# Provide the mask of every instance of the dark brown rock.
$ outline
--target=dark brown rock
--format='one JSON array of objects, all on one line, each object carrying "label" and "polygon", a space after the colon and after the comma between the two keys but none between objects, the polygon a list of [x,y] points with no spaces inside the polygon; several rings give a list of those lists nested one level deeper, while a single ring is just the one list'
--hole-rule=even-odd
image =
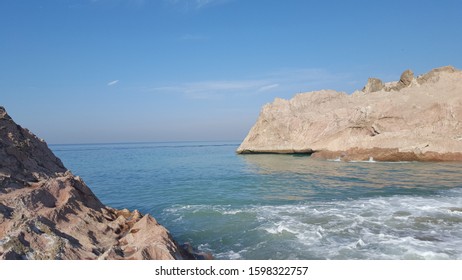
[{"label": "dark brown rock", "polygon": [[16,124],[6,112],[4,108],[0,106],[0,190],[4,192],[11,188],[18,188],[26,186],[31,182],[35,182],[55,176],[57,174],[67,172],[61,161],[49,150],[46,143],[27,130]]}]

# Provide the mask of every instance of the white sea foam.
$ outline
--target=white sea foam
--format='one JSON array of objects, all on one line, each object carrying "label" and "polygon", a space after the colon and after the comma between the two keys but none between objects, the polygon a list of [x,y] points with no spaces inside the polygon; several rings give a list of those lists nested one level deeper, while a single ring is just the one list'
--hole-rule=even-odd
[{"label": "white sea foam", "polygon": [[220,206],[194,205],[168,210],[177,215],[205,212],[219,213],[224,218],[240,213],[249,219],[238,226],[235,233],[228,236],[229,232],[221,232],[229,238],[236,238],[236,241],[229,241],[221,248],[211,246],[210,250],[219,258],[234,259],[261,258],[264,251],[278,252],[275,256],[267,254],[265,258],[346,259],[462,259],[462,209],[462,189],[446,191],[445,195],[424,196],[399,196],[367,198],[354,200],[308,202],[294,205],[260,206],[247,206],[237,209],[228,205]]},{"label": "white sea foam", "polygon": [[356,160],[352,160],[347,162],[356,163],[373,163],[377,162],[372,158],[374,157],[369,157],[369,159],[367,160],[362,161]]},{"label": "white sea foam", "polygon": [[225,210],[221,212],[222,214],[229,215],[235,215],[239,213],[242,213],[242,210]]},{"label": "white sea foam", "polygon": [[281,234],[285,232],[288,233],[296,234],[298,233],[291,224],[290,222],[285,222],[287,223],[282,222],[278,222],[278,223],[267,226],[262,227],[264,230],[271,234]]},{"label": "white sea foam", "polygon": [[199,251],[209,251],[211,250],[210,245],[209,243],[204,243],[206,244],[199,244],[197,247]]},{"label": "white sea foam", "polygon": [[[460,258],[462,249],[453,249],[461,247],[462,220],[460,216],[460,212],[447,210],[454,205],[460,205],[460,198],[453,199],[446,197],[425,198],[419,197],[391,197],[389,198],[377,198],[366,201],[328,203],[322,206],[317,204],[316,210],[306,214],[302,213],[303,210],[292,207],[292,211],[283,208],[292,206],[273,207],[272,212],[265,208],[266,216],[271,213],[271,220],[286,219],[281,213],[289,213],[294,222],[293,216],[299,217],[298,224],[292,223],[299,233],[297,236],[302,244],[308,247],[316,246],[320,253],[328,258],[353,258],[357,256],[361,258],[408,258],[410,253],[419,258]],[[323,233],[318,232],[319,223],[323,223]],[[341,212],[344,218],[337,219],[336,211]],[[397,249],[389,251],[386,247],[391,245]],[[373,215],[362,215],[371,210]],[[320,238],[313,238],[313,232]],[[307,219],[306,215],[311,215]]]},{"label": "white sea foam", "polygon": [[240,252],[235,252],[232,250],[229,251],[215,254],[215,257],[218,259],[224,259],[235,260],[242,259],[242,256]]}]

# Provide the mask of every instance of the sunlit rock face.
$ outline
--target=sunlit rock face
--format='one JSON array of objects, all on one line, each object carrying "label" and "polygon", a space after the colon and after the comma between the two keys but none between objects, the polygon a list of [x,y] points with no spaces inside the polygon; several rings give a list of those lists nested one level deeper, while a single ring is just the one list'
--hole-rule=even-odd
[{"label": "sunlit rock face", "polygon": [[362,91],[357,91],[350,95],[332,90],[327,90],[298,94],[289,100],[277,99],[272,103],[264,106],[257,121],[236,151],[239,153],[310,153],[315,157],[331,159],[356,160],[368,160],[399,161],[404,160],[431,161],[462,160],[462,72],[450,66],[435,69],[416,78],[411,70],[406,70],[397,82],[384,83],[378,79],[372,77]]}]

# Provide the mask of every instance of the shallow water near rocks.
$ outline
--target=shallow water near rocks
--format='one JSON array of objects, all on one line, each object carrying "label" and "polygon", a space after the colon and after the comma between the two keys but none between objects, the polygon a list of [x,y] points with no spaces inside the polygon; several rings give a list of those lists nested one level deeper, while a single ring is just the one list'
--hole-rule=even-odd
[{"label": "shallow water near rocks", "polygon": [[53,151],[74,174],[82,177],[103,203],[116,208],[138,209],[144,213],[150,213],[162,224],[167,227],[179,242],[190,242],[201,250],[211,252],[218,259],[462,259],[462,163],[418,163],[342,162],[315,160],[307,156],[277,155],[236,155],[235,151],[239,142],[171,142],[165,143],[49,145]]}]

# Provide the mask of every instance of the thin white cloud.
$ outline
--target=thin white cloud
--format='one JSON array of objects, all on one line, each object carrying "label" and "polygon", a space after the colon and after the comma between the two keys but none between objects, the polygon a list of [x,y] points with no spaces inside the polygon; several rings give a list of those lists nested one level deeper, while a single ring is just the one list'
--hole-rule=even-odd
[{"label": "thin white cloud", "polygon": [[184,93],[189,95],[194,94],[206,94],[204,93],[212,94],[232,92],[255,91],[263,86],[268,82],[261,80],[233,80],[229,81],[205,81],[181,84],[169,86],[156,87],[149,90],[156,92],[166,91],[171,92]]},{"label": "thin white cloud", "polygon": [[188,10],[195,9],[197,10],[202,9],[206,7],[223,4],[233,0],[163,0],[166,2],[170,4],[175,5],[180,7],[186,11]]},{"label": "thin white cloud", "polygon": [[352,74],[350,73],[334,73],[325,69],[315,68],[287,68],[269,73],[266,77],[268,79],[284,85],[284,87],[280,86],[278,90],[284,89],[285,91],[298,92],[316,91],[323,89],[332,89],[339,90],[351,87],[350,83]]},{"label": "thin white cloud", "polygon": [[208,5],[219,2],[223,2],[224,1],[212,0],[197,0],[195,1],[196,3],[196,7],[199,9]]},{"label": "thin white cloud", "polygon": [[144,5],[146,2],[146,0],[90,0],[91,3],[95,4],[99,4],[124,5],[132,5],[140,7],[144,6]]},{"label": "thin white cloud", "polygon": [[181,36],[180,35],[179,40],[184,41],[201,41],[207,39],[207,37],[201,35],[193,34],[185,34]]},{"label": "thin white cloud", "polygon": [[189,91],[219,91],[242,90],[247,90],[258,87],[263,81],[241,80],[243,81],[210,81],[200,82],[194,83],[189,85]]},{"label": "thin white cloud", "polygon": [[344,88],[349,85],[348,83],[351,79],[350,74],[340,73],[335,74],[323,69],[283,69],[262,75],[254,79],[230,80],[220,80],[202,81],[153,87],[145,89],[150,92],[183,94],[189,98],[215,98],[226,95],[245,95],[263,93],[274,94],[286,96],[290,96],[296,93],[326,89],[335,89]]},{"label": "thin white cloud", "polygon": [[114,80],[109,82],[108,81],[107,86],[113,86],[119,82],[119,80]]},{"label": "thin white cloud", "polygon": [[279,87],[279,84],[275,83],[277,84],[272,84],[263,86],[258,89],[258,92],[263,92],[268,91],[275,88]]}]

